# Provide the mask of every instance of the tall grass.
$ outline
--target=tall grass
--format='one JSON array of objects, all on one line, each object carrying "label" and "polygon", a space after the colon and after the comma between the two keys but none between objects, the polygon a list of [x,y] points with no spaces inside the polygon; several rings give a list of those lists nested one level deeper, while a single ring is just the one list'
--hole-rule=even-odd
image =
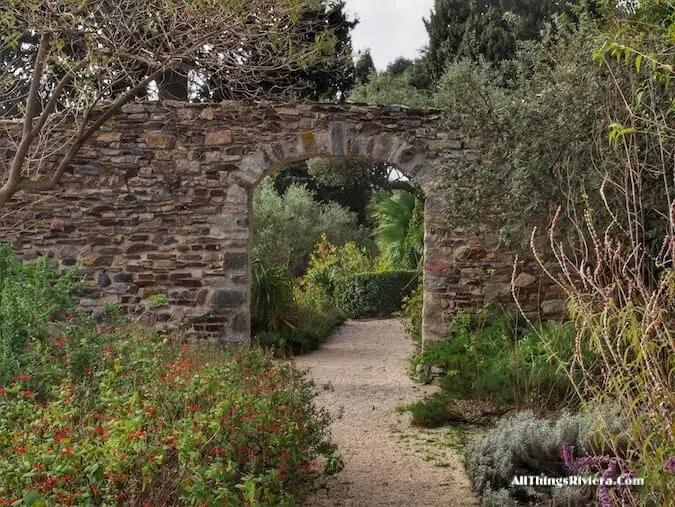
[{"label": "tall grass", "polygon": [[296,307],[291,273],[285,267],[265,260],[258,251],[254,250],[252,256],[252,322],[254,331],[267,330],[275,331],[285,327],[294,327],[296,316]]},{"label": "tall grass", "polygon": [[[641,2],[634,17],[627,17],[614,40],[608,40],[596,56],[617,85],[614,102],[605,104],[609,120],[609,151],[604,133],[598,137],[596,149],[601,155],[594,169],[605,177],[599,197],[605,209],[588,209],[583,220],[572,220],[578,242],[570,242],[570,234],[563,240],[558,233],[563,217],[562,209],[558,211],[550,231],[550,248],[560,269],[558,273],[547,272],[567,292],[570,316],[577,326],[574,357],[570,370],[578,396],[587,407],[613,406],[625,423],[621,432],[616,432],[610,418],[605,417],[600,427],[603,439],[601,452],[611,453],[618,461],[620,473],[632,472],[647,479],[648,486],[633,494],[630,503],[653,505],[670,505],[675,497],[675,174],[673,166],[675,151],[675,131],[673,127],[672,46],[675,12],[672,2]],[[551,266],[533,245],[534,252],[545,270]],[[651,54],[651,64],[643,69],[640,64],[645,53]],[[593,369],[584,348],[590,350],[598,367]],[[636,73],[621,67],[624,62],[632,64]],[[612,62],[613,57],[620,58],[618,65]]]}]

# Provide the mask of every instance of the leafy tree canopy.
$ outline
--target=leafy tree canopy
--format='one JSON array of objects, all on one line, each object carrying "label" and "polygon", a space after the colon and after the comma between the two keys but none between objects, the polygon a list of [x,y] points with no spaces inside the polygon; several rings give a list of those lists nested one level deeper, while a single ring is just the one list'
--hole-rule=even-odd
[{"label": "leafy tree canopy", "polygon": [[538,38],[540,30],[553,13],[561,11],[566,3],[560,0],[435,0],[434,8],[424,23],[429,36],[429,46],[426,56],[431,69],[436,77],[442,74],[448,62],[459,58],[484,59],[489,62],[496,62],[514,57],[518,41],[530,40]]}]

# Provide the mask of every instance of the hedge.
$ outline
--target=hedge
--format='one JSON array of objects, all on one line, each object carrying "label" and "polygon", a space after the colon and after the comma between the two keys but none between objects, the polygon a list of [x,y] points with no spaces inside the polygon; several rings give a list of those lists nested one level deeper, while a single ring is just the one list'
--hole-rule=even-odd
[{"label": "hedge", "polygon": [[408,295],[415,289],[417,283],[418,271],[408,271],[372,272],[357,273],[345,276],[336,281],[334,292],[334,298],[338,308],[345,312],[350,318],[358,318],[390,315],[401,308],[402,298]]}]

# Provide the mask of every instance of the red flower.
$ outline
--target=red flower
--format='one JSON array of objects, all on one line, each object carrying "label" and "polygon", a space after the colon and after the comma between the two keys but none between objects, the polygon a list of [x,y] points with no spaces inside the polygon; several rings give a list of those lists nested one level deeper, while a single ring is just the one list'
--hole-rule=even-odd
[{"label": "red flower", "polygon": [[52,345],[56,346],[57,347],[65,345],[68,337],[65,335],[63,335],[60,339],[56,339],[52,341]]},{"label": "red flower", "polygon": [[227,455],[228,451],[225,449],[219,447],[215,447],[213,451],[216,455],[220,456],[224,456]]},{"label": "red flower", "polygon": [[108,355],[112,353],[113,351],[113,349],[109,346],[108,346],[104,348],[103,349],[102,351],[104,355]]},{"label": "red flower", "polygon": [[189,410],[194,413],[198,411],[199,410],[199,406],[195,404],[189,405]]},{"label": "red flower", "polygon": [[24,454],[26,452],[26,448],[24,447],[18,447],[20,448],[16,448],[15,451],[18,454]]},{"label": "red flower", "polygon": [[132,433],[128,435],[128,439],[132,441],[136,440],[147,435],[147,432],[142,430],[138,430],[137,432]]},{"label": "red flower", "polygon": [[26,390],[22,393],[24,397],[24,398],[28,398],[33,394],[30,390]]}]

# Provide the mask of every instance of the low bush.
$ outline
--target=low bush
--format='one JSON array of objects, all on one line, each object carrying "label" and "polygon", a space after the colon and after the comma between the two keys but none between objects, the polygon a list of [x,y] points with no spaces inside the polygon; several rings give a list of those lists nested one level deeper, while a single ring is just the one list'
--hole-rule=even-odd
[{"label": "low bush", "polygon": [[[0,388],[0,505],[294,505],[302,499],[319,472],[319,458],[325,473],[336,473],[343,465],[328,437],[329,416],[313,405],[314,389],[304,374],[291,365],[279,364],[263,351],[237,352],[182,344],[131,328],[110,328],[104,333],[70,310],[69,295],[74,284],[70,274],[63,278],[46,268],[43,260],[31,266],[23,265],[2,249],[2,303],[6,309],[16,303],[28,320],[3,320],[0,341],[4,360]],[[20,295],[33,294],[41,306],[35,309],[34,301]]]},{"label": "low bush", "polygon": [[[60,275],[48,265],[48,258],[41,258],[32,264],[23,264],[14,257],[12,249],[5,245],[0,245],[0,385],[4,385],[12,378],[42,359],[35,353],[28,353],[27,349],[49,349],[57,323],[67,322],[68,316],[74,315],[74,306],[71,294],[78,284],[73,270]],[[32,383],[39,383],[44,380],[33,377]],[[43,370],[43,376],[49,377],[53,374]]]},{"label": "low bush", "polygon": [[322,309],[318,309],[310,304],[304,303],[301,295],[297,307],[297,322],[294,326],[272,331],[265,331],[257,334],[256,338],[262,346],[273,348],[278,353],[283,356],[298,354],[302,354],[316,350],[330,335],[335,328],[344,321],[344,314],[335,307],[326,306]]},{"label": "low bush", "polygon": [[[450,325],[452,337],[427,347],[413,362],[415,369],[424,371],[438,365],[446,372],[440,383],[445,395],[421,401],[417,404],[438,405],[443,400],[450,402],[455,399],[475,399],[489,402],[496,407],[515,406],[543,411],[569,405],[574,395],[574,388],[566,371],[558,362],[566,364],[571,361],[574,353],[574,327],[569,324],[548,324],[536,329],[530,327],[520,330],[513,316],[486,309],[477,316],[459,314]],[[414,406],[420,416],[419,424],[426,425],[424,414],[442,414],[442,410]],[[429,419],[428,424],[438,425],[437,416]]]},{"label": "low bush", "polygon": [[545,475],[549,477],[564,477],[571,474],[561,455],[564,445],[572,446],[581,453],[585,453],[589,446],[592,424],[583,416],[563,413],[555,422],[537,418],[530,412],[523,412],[514,416],[501,419],[498,424],[484,435],[472,441],[466,448],[466,469],[474,487],[481,497],[481,506],[503,506],[544,502],[555,505],[577,505],[592,504],[593,492],[591,488],[566,487],[562,488],[540,487],[525,485],[512,485],[513,477]]},{"label": "low bush", "polygon": [[465,411],[465,407],[461,407],[457,405],[457,401],[455,397],[444,391],[440,391],[432,394],[421,401],[414,403],[407,407],[412,416],[411,425],[429,428],[436,428],[450,424],[479,422],[471,419],[471,415]]},{"label": "low bush", "polygon": [[335,307],[335,301],[334,296],[336,283],[343,276],[358,272],[370,271],[373,266],[373,262],[368,255],[365,249],[358,247],[355,243],[351,242],[338,247],[329,243],[326,236],[322,235],[321,240],[316,246],[311,256],[307,272],[299,281],[299,287],[302,291],[306,302],[320,309]]},{"label": "low bush", "polygon": [[284,266],[296,276],[301,275],[306,269],[310,256],[322,236],[327,237],[333,244],[340,245],[350,242],[366,245],[372,243],[366,230],[360,226],[357,214],[335,202],[321,202],[315,193],[304,185],[292,184],[280,196],[271,178],[265,178],[256,189],[253,200],[254,245],[267,261]]},{"label": "low bush", "polygon": [[419,273],[415,271],[392,271],[388,272],[372,272],[349,274],[338,279],[335,284],[334,297],[337,306],[352,318],[356,318],[380,316],[387,316],[401,309],[402,300],[414,290]]}]

